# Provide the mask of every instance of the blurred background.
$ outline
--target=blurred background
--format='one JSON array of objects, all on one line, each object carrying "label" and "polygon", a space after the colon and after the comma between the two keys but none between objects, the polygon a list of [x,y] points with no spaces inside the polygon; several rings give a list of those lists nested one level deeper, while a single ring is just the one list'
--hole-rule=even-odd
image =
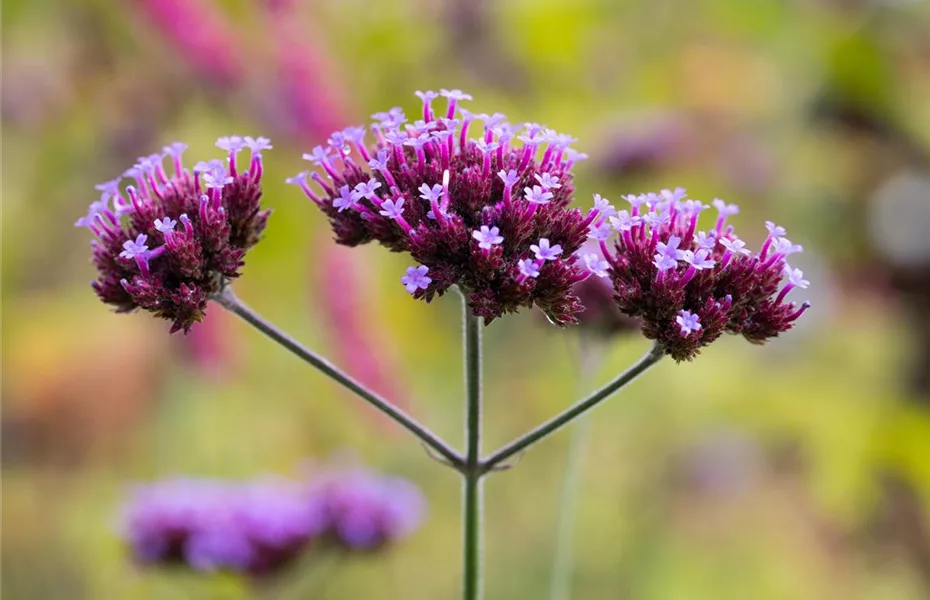
[{"label": "blurred background", "polygon": [[[265,592],[236,577],[141,569],[130,560],[118,535],[118,517],[128,484],[175,475],[245,479],[268,473],[291,475],[308,462],[347,456],[417,482],[430,502],[428,520],[411,538],[382,553],[332,564],[323,585],[300,586],[300,573],[285,573],[275,585],[275,598],[454,598],[460,585],[458,478],[377,414],[217,307],[185,339],[145,314],[115,315],[92,294],[87,231],[71,226],[98,194],[93,188],[169,142],[187,141],[189,163],[221,156],[213,140],[229,133],[269,136],[276,147],[265,155],[265,203],[274,209],[264,241],[252,250],[235,291],[257,310],[460,445],[462,412],[459,302],[453,295],[429,305],[412,301],[397,281],[409,261],[373,246],[349,250],[333,245],[323,216],[283,179],[304,168],[299,155],[338,130],[396,105],[416,111],[415,89],[461,88],[475,96],[469,110],[506,113],[512,122],[537,121],[580,138],[575,146],[592,157],[575,169],[579,205],[588,206],[595,190],[620,203],[620,194],[684,186],[695,199],[721,197],[742,207],[734,222],[744,240],[762,241],[764,219],[778,222],[806,251],[800,259],[814,305],[795,330],[763,348],[727,337],[690,364],[664,363],[595,413],[578,508],[574,599],[918,599],[930,596],[930,3],[920,0],[628,0],[423,0],[368,2],[357,0],[6,0],[2,30],[3,221],[2,288],[3,591],[8,599],[253,598]],[[636,333],[600,336],[596,375],[579,376],[580,330],[558,331],[530,313],[495,322],[486,333],[487,452],[525,431],[628,365],[649,346]],[[512,470],[487,480],[487,597],[544,599],[553,552],[558,498],[569,435],[564,431],[536,447]]]}]

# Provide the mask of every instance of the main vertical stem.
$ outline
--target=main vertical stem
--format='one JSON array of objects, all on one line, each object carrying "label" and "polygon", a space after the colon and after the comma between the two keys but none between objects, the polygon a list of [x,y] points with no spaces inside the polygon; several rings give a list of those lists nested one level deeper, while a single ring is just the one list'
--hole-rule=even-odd
[{"label": "main vertical stem", "polygon": [[481,340],[482,318],[473,316],[467,301],[467,297],[463,292],[463,308],[466,398],[466,462],[463,474],[463,600],[480,600],[483,596],[482,556],[483,502],[482,474],[480,468],[482,377],[482,363]]}]

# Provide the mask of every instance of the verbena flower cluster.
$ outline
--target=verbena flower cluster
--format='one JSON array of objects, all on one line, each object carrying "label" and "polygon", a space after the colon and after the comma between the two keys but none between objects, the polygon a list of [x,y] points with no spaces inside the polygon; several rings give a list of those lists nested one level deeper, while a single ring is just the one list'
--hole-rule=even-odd
[{"label": "verbena flower cluster", "polygon": [[[328,216],[338,243],[351,246],[377,241],[392,251],[409,253],[418,264],[410,267],[400,281],[411,295],[428,301],[457,284],[467,295],[472,311],[488,321],[536,304],[556,325],[574,323],[583,307],[570,289],[592,272],[576,254],[586,238],[589,225],[601,214],[597,207],[587,212],[568,208],[573,196],[572,165],[586,156],[569,148],[574,139],[532,122],[512,127],[502,114],[475,114],[457,105],[472,98],[459,90],[418,92],[423,109],[411,123],[399,107],[373,115],[374,144],[365,143],[366,128],[354,126],[333,134],[325,147],[319,146],[303,156],[320,170],[306,171],[290,179]],[[445,110],[438,113],[433,105],[439,96],[445,97]]]},{"label": "verbena flower cluster", "polygon": [[242,483],[209,480],[171,479],[136,487],[124,510],[123,534],[137,560],[142,564],[181,565],[200,571],[223,570],[257,576],[269,574],[287,566],[303,552],[339,549],[350,551],[374,551],[401,539],[416,529],[423,517],[425,502],[418,489],[408,481],[363,470],[333,472],[311,484],[278,479],[265,479]]},{"label": "verbena flower cluster", "polygon": [[[623,313],[642,319],[644,336],[659,342],[666,353],[678,361],[690,360],[704,347],[726,332],[743,335],[750,342],[761,343],[788,330],[810,305],[785,301],[792,288],[808,288],[801,270],[790,267],[787,257],[803,249],[786,238],[784,229],[770,222],[765,223],[769,233],[758,252],[750,250],[726,222],[728,217],[738,212],[738,207],[716,198],[711,204],[718,212],[713,227],[703,232],[697,229],[699,215],[710,207],[697,200],[686,199],[686,191],[678,188],[661,192],[624,196],[631,210],[617,210],[599,195],[595,196],[596,205],[604,207],[598,220],[592,224],[591,236],[597,240],[608,265],[617,303]],[[610,249],[607,243],[615,234],[617,238]]]},{"label": "verbena flower cluster", "polygon": [[[262,151],[272,148],[267,138],[230,136],[217,140],[217,146],[229,152],[227,159],[196,163],[192,172],[183,167],[181,157],[187,145],[178,142],[165,147],[162,152],[141,159],[122,176],[135,182],[121,189],[121,178],[96,186],[103,194],[74,225],[90,229],[98,238],[92,242],[94,264],[100,274],[92,286],[100,298],[122,313],[142,308],[172,322],[171,331],[186,330],[202,318],[209,298],[220,290],[225,279],[238,277],[247,250],[259,241],[271,210],[261,210]],[[251,150],[251,161],[247,168],[239,170],[236,158],[245,147]],[[171,157],[174,173],[169,176],[163,165],[165,157]]]}]

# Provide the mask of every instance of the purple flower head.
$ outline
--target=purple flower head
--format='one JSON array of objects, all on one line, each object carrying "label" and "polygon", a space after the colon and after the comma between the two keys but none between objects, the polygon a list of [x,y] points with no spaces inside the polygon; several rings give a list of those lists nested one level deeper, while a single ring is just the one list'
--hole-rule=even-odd
[{"label": "purple flower head", "polygon": [[528,202],[536,204],[547,204],[555,194],[536,184],[536,186],[524,188],[524,197]]},{"label": "purple flower head", "polygon": [[596,226],[592,226],[588,235],[591,238],[598,241],[606,241],[614,234],[614,229],[606,223]]},{"label": "purple flower head", "polygon": [[120,254],[120,257],[131,260],[137,257],[142,257],[144,258],[148,250],[148,246],[146,244],[148,236],[140,233],[134,241],[128,240],[122,244],[123,250]]},{"label": "purple flower head", "polygon": [[739,207],[735,204],[728,204],[724,201],[718,198],[712,201],[712,206],[717,209],[720,216],[722,217],[735,215],[739,213]]},{"label": "purple flower head", "polygon": [[[314,180],[323,191],[304,189],[330,221],[338,243],[353,246],[375,241],[392,251],[408,253],[415,262],[428,268],[432,277],[428,289],[417,287],[416,297],[429,301],[456,285],[467,293],[473,313],[489,323],[501,316],[537,304],[557,325],[573,323],[583,307],[571,292],[573,284],[587,276],[585,267],[574,255],[586,239],[592,217],[570,207],[574,192],[570,153],[563,147],[572,140],[534,124],[524,126],[527,147],[508,143],[513,131],[502,114],[476,115],[459,107],[450,111],[451,104],[467,97],[456,89],[442,92],[449,104],[445,115],[433,115],[435,94],[424,92],[418,94],[424,102],[422,121],[412,125],[410,134],[383,123],[396,121],[396,114],[376,113],[379,139],[366,150],[371,157],[360,166],[351,160],[345,165],[321,163],[333,185],[318,175]],[[375,180],[394,197],[406,197],[402,222],[382,213],[381,198],[358,198],[359,210],[338,210],[344,205],[338,199],[343,184],[351,189],[368,180]],[[537,277],[529,277],[519,263],[535,253],[530,247],[545,239],[563,252],[552,254]],[[482,233],[482,227],[504,239],[496,243],[485,237],[473,244],[474,232]],[[452,119],[457,109],[462,120]]]},{"label": "purple flower head", "polygon": [[434,91],[427,91],[425,92],[417,90],[414,94],[424,102],[428,104],[440,96],[440,94]]},{"label": "purple flower head", "polygon": [[395,124],[392,126],[396,126],[406,121],[404,111],[399,107],[392,107],[389,111],[376,113],[371,115],[374,120],[383,124],[384,122]]},{"label": "purple flower head", "polygon": [[287,178],[285,182],[290,185],[295,185],[302,186],[306,184],[309,176],[309,171],[303,171],[293,177]]},{"label": "purple flower head", "polygon": [[77,227],[91,227],[95,225],[98,215],[104,215],[109,209],[109,200],[110,196],[108,192],[103,192],[101,196],[100,200],[94,202],[89,205],[86,215],[78,219],[74,225]]},{"label": "purple flower head", "polygon": [[241,151],[245,144],[244,139],[240,136],[233,135],[235,136],[226,136],[218,138],[215,144],[217,147],[228,152],[229,153],[234,155]]},{"label": "purple flower head", "polygon": [[583,256],[585,266],[590,273],[598,277],[604,278],[608,276],[608,270],[610,266],[608,262],[602,259],[596,253],[590,253]]},{"label": "purple flower head", "polygon": [[154,219],[154,228],[158,231],[164,234],[174,231],[177,221],[170,218],[167,216],[162,219]]},{"label": "purple flower head", "polygon": [[500,170],[497,174],[503,183],[505,187],[509,188],[515,185],[519,180],[519,176],[515,170],[506,171]]},{"label": "purple flower head", "polygon": [[417,487],[405,479],[385,476],[362,469],[323,475],[318,482],[311,487],[310,498],[317,512],[323,516],[327,525],[323,535],[329,540],[347,550],[366,552],[379,550],[406,537],[418,528],[424,517],[426,505],[425,500]]},{"label": "purple flower head", "polygon": [[396,200],[391,199],[385,200],[382,204],[382,208],[378,213],[391,219],[400,219],[404,211],[403,206],[405,201],[403,197],[401,197]]},{"label": "purple flower head", "polygon": [[505,239],[499,234],[500,232],[499,228],[495,226],[490,228],[483,224],[480,229],[472,232],[472,237],[479,242],[479,247],[486,250],[490,250],[493,246],[501,244]]},{"label": "purple flower head", "polygon": [[675,261],[684,259],[686,254],[684,250],[678,249],[682,239],[677,236],[670,236],[667,242],[658,242],[656,245],[656,249],[659,255],[665,256],[674,259]]},{"label": "purple flower head", "polygon": [[170,156],[176,159],[181,159],[183,152],[187,150],[188,145],[182,142],[174,142],[162,148],[165,155]]},{"label": "purple flower head", "polygon": [[747,256],[752,254],[750,250],[744,247],[746,246],[745,242],[739,239],[735,239],[731,240],[727,238],[720,238],[720,243],[727,251],[733,254],[738,254]]},{"label": "purple flower head", "polygon": [[799,269],[793,268],[786,264],[784,269],[784,273],[787,277],[790,284],[795,287],[803,289],[807,289],[809,285],[809,281],[803,279],[803,272]]},{"label": "purple flower head", "polygon": [[548,190],[553,189],[557,189],[561,187],[558,178],[553,176],[548,173],[543,173],[541,174],[536,174],[535,178],[544,189]]},{"label": "purple flower head", "polygon": [[[129,173],[139,185],[127,187],[124,194],[119,194],[118,181],[106,185],[105,195],[116,198],[115,211],[110,212],[105,201],[95,202],[78,224],[88,226],[99,239],[93,245],[92,260],[99,274],[92,286],[99,298],[121,313],[141,309],[172,322],[171,331],[187,330],[203,317],[209,298],[219,292],[225,280],[238,277],[246,251],[258,242],[270,212],[260,208],[261,172],[250,170],[233,175],[221,159],[198,163],[190,172],[182,167],[181,156],[187,146],[178,142],[165,147],[165,153],[175,159],[175,174],[169,177],[162,169],[162,155],[145,156]],[[223,146],[234,152],[244,141],[235,137],[220,139]],[[207,202],[202,202],[206,188],[210,188]],[[163,246],[152,244],[164,240]]]},{"label": "purple flower head", "polygon": [[681,310],[675,320],[680,328],[681,335],[687,337],[693,332],[702,330],[698,315],[686,310]]},{"label": "purple flower head", "polygon": [[260,156],[262,151],[273,149],[269,138],[261,137],[254,138],[250,136],[246,136],[243,138],[245,146],[249,148],[253,156],[253,157]]},{"label": "purple flower head", "polygon": [[656,268],[658,272],[662,272],[677,268],[678,266],[678,261],[672,256],[666,254],[658,253],[654,257],[652,263]]},{"label": "purple flower head", "polygon": [[377,153],[368,163],[369,167],[372,171],[384,171],[388,169],[389,152],[385,149],[380,149]]},{"label": "purple flower head", "polygon": [[347,471],[329,471],[307,483],[269,477],[243,482],[184,479],[171,479],[134,487],[123,509],[122,534],[135,559],[143,565],[184,565],[196,571],[225,571],[257,577],[275,574],[291,564],[310,547],[322,542],[334,543],[347,550],[374,551],[408,535],[418,527],[425,511],[425,499],[411,482],[360,469]]},{"label": "purple flower head", "polygon": [[363,144],[366,133],[366,129],[364,127],[356,126],[351,126],[343,130],[343,136],[347,141],[358,144]]},{"label": "purple flower head", "polygon": [[534,278],[538,277],[540,273],[539,266],[534,259],[523,259],[518,261],[518,269],[522,276],[529,278]]},{"label": "purple flower head", "polygon": [[339,196],[333,199],[333,207],[337,209],[339,213],[347,209],[355,207],[360,197],[355,190],[350,190],[348,185],[340,187]]},{"label": "purple flower head", "polygon": [[769,233],[769,237],[773,238],[784,237],[786,234],[786,230],[782,227],[776,225],[770,221],[766,221],[765,226]]},{"label": "purple flower head", "polygon": [[381,183],[375,179],[369,179],[368,181],[359,183],[355,186],[354,191],[358,199],[365,198],[372,201],[377,195],[376,190],[381,187]]},{"label": "purple flower head", "polygon": [[120,176],[110,181],[100,184],[95,185],[95,189],[102,192],[112,198],[119,196],[120,192],[119,185],[122,179]]},{"label": "purple flower head", "polygon": [[629,212],[625,210],[621,210],[615,214],[617,215],[609,218],[610,225],[618,232],[631,231],[632,227],[639,225],[642,220],[642,218],[638,216],[631,216]]},{"label": "purple flower head", "polygon": [[538,260],[542,260],[555,261],[562,252],[562,247],[558,244],[551,246],[548,238],[541,238],[537,244],[530,245],[530,250],[532,250]]},{"label": "purple flower head", "polygon": [[772,245],[772,248],[774,253],[786,256],[791,254],[798,253],[803,251],[803,247],[799,245],[796,245],[786,238],[782,237],[776,239]]},{"label": "purple flower head", "polygon": [[420,193],[420,197],[429,202],[439,201],[443,194],[443,185],[437,184],[430,186],[424,182],[418,189]]},{"label": "purple flower head", "polygon": [[425,291],[433,280],[427,275],[429,268],[423,265],[416,267],[408,267],[405,275],[401,278],[401,282],[405,287],[406,291],[412,295],[421,289]]},{"label": "purple flower head", "polygon": [[618,213],[616,209],[608,199],[604,198],[599,194],[593,194],[594,204],[594,208],[598,213],[598,218],[601,219],[615,217]]},{"label": "purple flower head", "polygon": [[637,208],[646,202],[647,199],[645,195],[641,194],[640,195],[632,194],[627,195],[623,195],[622,198],[630,204],[632,208]]},{"label": "purple flower head", "polygon": [[642,216],[642,222],[656,230],[660,228],[671,221],[670,213],[666,212],[649,212]]},{"label": "purple flower head", "polygon": [[315,146],[310,153],[304,153],[302,156],[303,159],[309,161],[315,165],[328,164],[331,158],[329,147],[324,149],[322,146]]},{"label": "purple flower head", "polygon": [[710,269],[717,263],[708,257],[709,253],[708,250],[702,248],[694,252],[688,250],[684,252],[683,260],[697,270]]},{"label": "purple flower head", "polygon": [[446,98],[458,101],[465,100],[472,100],[472,95],[465,93],[458,89],[447,90],[442,88],[438,94]]},{"label": "purple flower head", "polygon": [[209,189],[221,189],[227,185],[231,184],[235,179],[231,176],[230,176],[224,166],[214,166],[210,170],[203,173],[202,176],[205,187]]},{"label": "purple flower head", "polygon": [[[694,232],[698,214],[706,208],[698,201],[684,200],[684,190],[626,197],[637,211],[645,204],[651,208],[636,225],[630,225],[622,211],[610,223],[621,232],[606,257],[617,305],[624,315],[641,320],[643,335],[658,342],[663,351],[678,361],[690,360],[724,333],[740,334],[753,343],[761,343],[790,329],[810,305],[784,302],[785,294],[793,287],[800,287],[801,276],[786,268],[785,256],[801,249],[782,238],[784,230],[771,223],[766,224],[770,234],[762,250],[756,254],[745,248],[745,243],[734,235],[730,226],[722,233],[720,226],[709,232]],[[736,213],[735,206],[714,202],[722,218]],[[780,285],[787,277],[788,285]]]},{"label": "purple flower head", "polygon": [[123,519],[123,534],[136,560],[145,565],[186,564],[189,568],[199,571],[222,570],[249,574],[255,576],[270,573],[295,559],[315,534],[322,531],[326,524],[315,513],[303,485],[273,481],[244,484],[205,480],[170,479],[135,488],[124,510]]},{"label": "purple flower head", "polygon": [[717,243],[717,239],[712,231],[709,233],[701,231],[695,235],[695,243],[697,247],[701,249],[712,250]]}]

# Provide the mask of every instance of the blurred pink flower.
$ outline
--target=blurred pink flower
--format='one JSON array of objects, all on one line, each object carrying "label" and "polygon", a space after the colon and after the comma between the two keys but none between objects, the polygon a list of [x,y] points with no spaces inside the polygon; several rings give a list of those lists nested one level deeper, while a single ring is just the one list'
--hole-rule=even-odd
[{"label": "blurred pink flower", "polygon": [[217,84],[230,85],[238,83],[243,77],[242,50],[234,30],[224,18],[212,0],[137,0],[136,3],[144,14],[146,21],[158,30],[184,59],[201,74]]},{"label": "blurred pink flower", "polygon": [[320,37],[307,31],[308,23],[297,18],[287,5],[283,5],[272,9],[269,14],[270,40],[273,45],[273,64],[272,69],[275,73],[274,93],[270,95],[276,103],[269,112],[272,118],[284,121],[274,124],[295,138],[307,141],[326,139],[331,131],[341,129],[350,123],[349,115],[353,114],[351,105],[338,78],[338,70],[319,42]]},{"label": "blurred pink flower", "polygon": [[185,360],[189,361],[200,373],[218,378],[222,378],[233,370],[237,359],[236,349],[238,346],[233,339],[233,330],[229,325],[229,315],[220,311],[213,311],[207,314],[202,322],[194,324],[187,335],[182,340]]},{"label": "blurred pink flower", "polygon": [[[367,287],[366,282],[373,280],[364,270],[364,265],[351,249],[334,244],[326,238],[317,253],[319,267],[316,271],[312,289],[316,292],[315,307],[321,312],[321,322],[328,326],[329,338],[329,349],[335,362],[344,368],[350,375],[400,407],[407,409],[409,405],[409,391],[403,388],[401,378],[394,375],[401,372],[390,354],[379,350],[390,346],[383,340],[385,336],[377,324],[381,321],[371,311],[371,304],[365,300],[372,297],[375,292]],[[366,410],[368,414],[379,417],[381,423],[388,424],[392,422],[379,413]]]}]

